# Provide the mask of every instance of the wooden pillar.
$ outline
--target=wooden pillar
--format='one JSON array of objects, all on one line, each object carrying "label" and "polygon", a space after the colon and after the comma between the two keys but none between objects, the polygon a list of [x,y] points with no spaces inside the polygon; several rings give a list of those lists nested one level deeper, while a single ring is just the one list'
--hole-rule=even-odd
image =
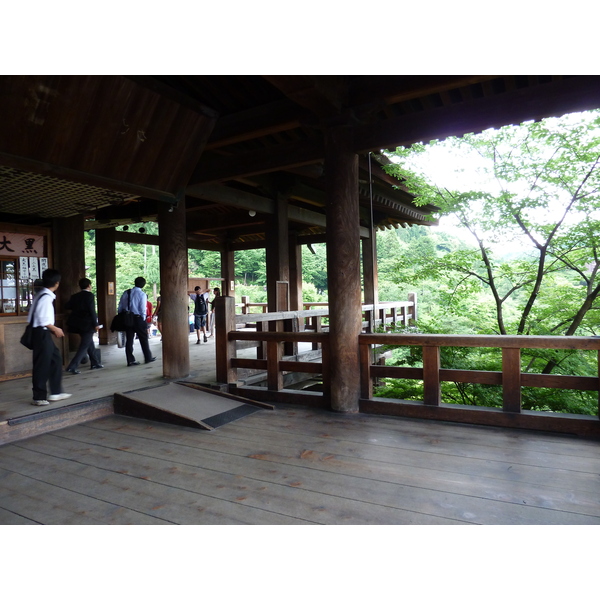
[{"label": "wooden pillar", "polygon": [[117,344],[117,332],[110,332],[110,325],[116,313],[118,301],[116,290],[116,261],[115,248],[116,230],[112,228],[104,228],[95,230],[96,274],[96,280],[95,293],[97,301],[97,311],[99,323],[104,325],[99,334],[100,345]]},{"label": "wooden pillar", "polygon": [[221,293],[222,295],[235,297],[235,270],[234,253],[230,246],[230,242],[226,242],[225,247],[220,253],[221,261],[221,276],[223,279]]},{"label": "wooden pillar", "polygon": [[303,310],[302,281],[302,247],[298,243],[296,234],[292,233],[289,237],[289,280],[290,284],[289,291],[289,296],[290,304],[289,309],[293,311]]},{"label": "wooden pillar", "polygon": [[190,372],[188,311],[189,302],[188,291],[188,261],[186,227],[185,199],[182,199],[177,207],[170,207],[165,203],[160,206],[158,216],[159,230],[160,272],[162,312],[163,354],[163,375],[168,378],[179,378],[188,376]]},{"label": "wooden pillar", "polygon": [[[76,215],[71,217],[53,219],[53,235],[54,245],[53,249],[54,263],[52,267],[58,269],[61,274],[61,283],[56,293],[55,310],[57,326],[65,329],[65,305],[71,295],[79,291],[78,280],[85,276],[84,225],[84,215]],[[78,335],[70,334],[63,340],[65,353],[76,350],[80,339]]]},{"label": "wooden pillar", "polygon": [[289,240],[288,207],[287,200],[280,195],[276,202],[276,211],[271,220],[270,226],[267,231],[266,242],[267,298],[269,312],[275,312],[289,309],[288,301],[284,301],[285,307],[281,302],[281,296],[278,292],[278,282],[289,282],[290,271],[289,262]]},{"label": "wooden pillar", "polygon": [[363,268],[364,304],[374,304],[374,309],[368,313],[368,332],[372,333],[374,329],[374,323],[376,316],[376,309],[375,307],[378,303],[378,274],[376,254],[376,240],[374,231],[371,227],[371,238],[361,238],[362,250]]},{"label": "wooden pillar", "polygon": [[216,325],[215,327],[216,345],[215,349],[216,359],[216,372],[217,382],[221,383],[234,384],[237,380],[237,371],[231,367],[231,359],[236,357],[236,342],[228,340],[228,335],[229,331],[235,331],[236,327],[235,320],[235,299],[230,296],[222,296],[216,299],[215,304]]},{"label": "wooden pillar", "polygon": [[360,393],[360,371],[358,338],[362,325],[361,302],[358,176],[358,157],[351,149],[351,131],[342,127],[325,131],[325,169],[328,190],[327,207],[327,255],[329,314],[330,327],[329,332],[331,409],[342,412],[358,412]]}]

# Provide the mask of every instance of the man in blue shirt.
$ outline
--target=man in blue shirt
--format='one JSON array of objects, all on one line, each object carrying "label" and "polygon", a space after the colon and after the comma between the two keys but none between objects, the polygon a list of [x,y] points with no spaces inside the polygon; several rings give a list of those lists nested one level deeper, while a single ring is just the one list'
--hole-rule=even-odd
[{"label": "man in blue shirt", "polygon": [[152,356],[149,346],[148,333],[146,322],[146,316],[147,296],[142,289],[146,284],[146,280],[142,276],[135,279],[133,288],[125,291],[120,300],[118,308],[118,312],[129,311],[134,315],[134,325],[126,330],[126,342],[125,346],[127,366],[133,366],[141,364],[135,358],[133,352],[133,344],[136,333],[146,362],[147,363],[154,362],[157,358]]}]

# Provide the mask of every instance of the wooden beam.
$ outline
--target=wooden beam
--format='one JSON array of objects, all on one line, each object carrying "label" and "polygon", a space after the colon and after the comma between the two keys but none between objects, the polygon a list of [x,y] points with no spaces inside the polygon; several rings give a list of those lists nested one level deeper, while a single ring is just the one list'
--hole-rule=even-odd
[{"label": "wooden beam", "polygon": [[[193,187],[197,184],[216,183],[242,177],[275,171],[319,162],[323,156],[322,140],[309,139],[280,145],[233,156],[205,156],[199,163],[189,182],[189,186]],[[192,191],[189,195],[195,195]]]},{"label": "wooden beam", "polygon": [[262,76],[294,102],[320,117],[328,117],[339,114],[345,108],[347,93],[347,77],[340,75],[293,75],[279,75],[275,76]]},{"label": "wooden beam", "polygon": [[294,103],[288,100],[283,100],[256,107],[220,118],[214,128],[205,149],[209,150],[285,131],[299,127],[302,120],[306,118],[308,113],[302,110]]}]

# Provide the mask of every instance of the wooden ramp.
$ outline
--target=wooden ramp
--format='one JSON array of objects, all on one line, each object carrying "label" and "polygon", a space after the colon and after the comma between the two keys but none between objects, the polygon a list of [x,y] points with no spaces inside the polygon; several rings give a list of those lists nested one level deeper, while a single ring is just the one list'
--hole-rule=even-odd
[{"label": "wooden ramp", "polygon": [[150,387],[123,393],[114,393],[114,413],[118,414],[190,427],[211,430],[260,410],[268,409],[272,410],[273,406],[263,403],[242,398],[195,384],[179,382]]}]

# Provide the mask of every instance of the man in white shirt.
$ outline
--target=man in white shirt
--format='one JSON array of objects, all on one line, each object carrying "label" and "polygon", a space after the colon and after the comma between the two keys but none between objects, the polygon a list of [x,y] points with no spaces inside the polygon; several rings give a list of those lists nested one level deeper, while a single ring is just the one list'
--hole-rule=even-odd
[{"label": "man in white shirt", "polygon": [[[72,395],[62,392],[62,358],[59,350],[52,338],[52,334],[58,338],[65,337],[62,329],[55,326],[55,316],[53,303],[56,297],[54,292],[58,289],[61,277],[59,272],[55,269],[46,269],[42,275],[43,287],[35,296],[27,318],[33,328],[33,360],[32,375],[33,405],[39,406],[48,405],[50,401],[56,401],[68,399]],[[48,383],[50,388],[50,395],[47,394],[47,387]]]}]

